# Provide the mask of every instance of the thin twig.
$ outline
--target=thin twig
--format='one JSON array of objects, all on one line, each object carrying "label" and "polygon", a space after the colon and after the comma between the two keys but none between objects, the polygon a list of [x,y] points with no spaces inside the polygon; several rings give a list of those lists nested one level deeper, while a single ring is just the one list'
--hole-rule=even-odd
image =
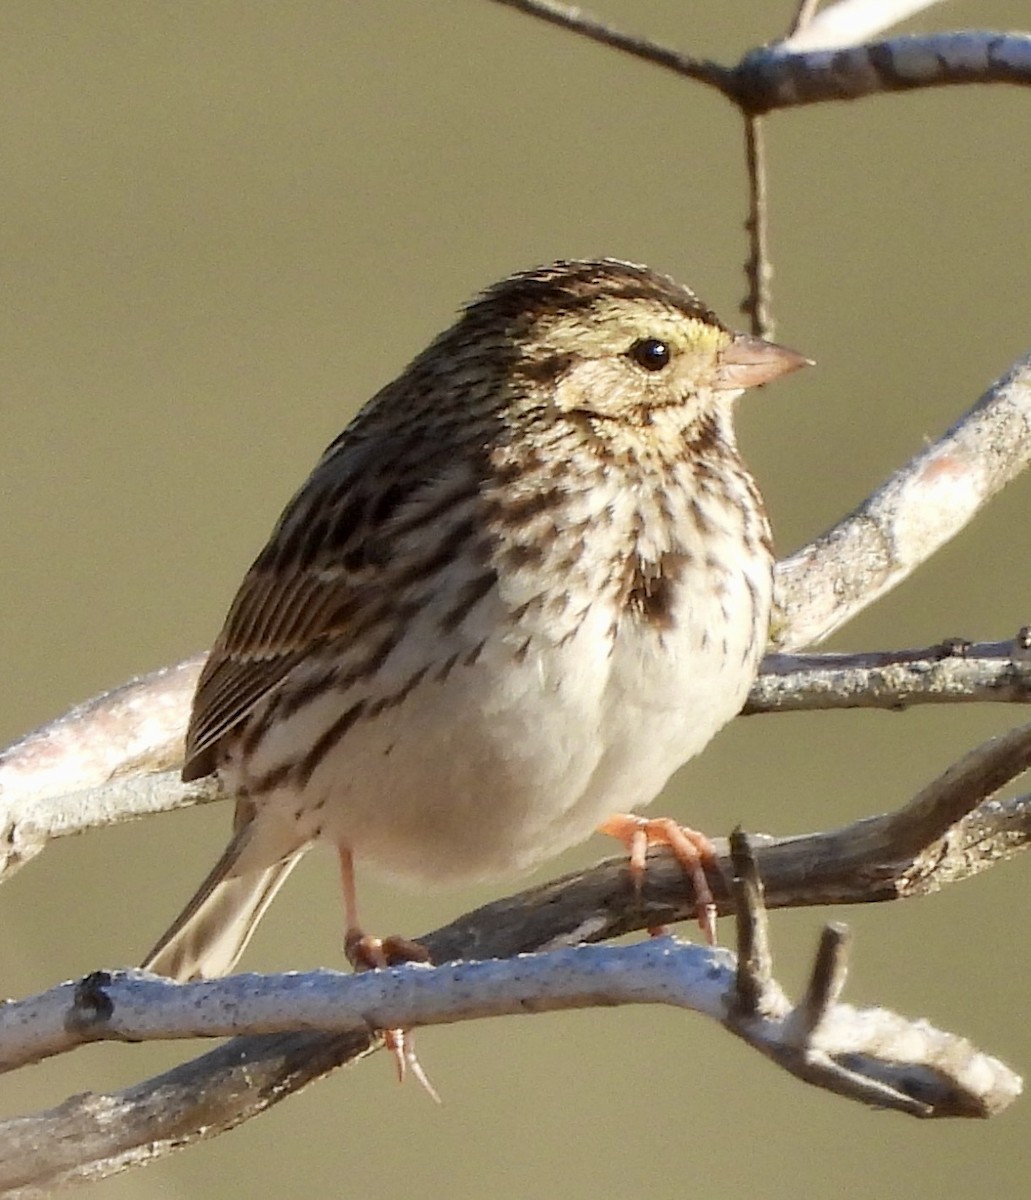
[{"label": "thin twig", "polygon": [[714,61],[694,57],[646,38],[621,32],[578,7],[550,0],[492,0],[494,2],[547,22],[681,75],[712,86],[732,97],[732,72]]},{"label": "thin twig", "polygon": [[746,162],[749,185],[749,214],[745,226],[749,238],[750,254],[745,266],[745,272],[749,291],[740,309],[749,317],[751,333],[771,340],[775,334],[770,287],[772,275],[768,245],[768,196],[764,130],[764,117],[753,114],[745,114]]}]

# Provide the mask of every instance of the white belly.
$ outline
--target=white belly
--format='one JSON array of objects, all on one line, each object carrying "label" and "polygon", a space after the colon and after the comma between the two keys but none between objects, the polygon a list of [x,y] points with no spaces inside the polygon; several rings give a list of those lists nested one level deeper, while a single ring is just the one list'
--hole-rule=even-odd
[{"label": "white belly", "polygon": [[[762,611],[735,636],[725,639],[727,590],[666,631],[627,617],[611,639],[611,610],[598,604],[563,645],[540,638],[521,658],[516,652],[525,637],[495,633],[504,622],[491,601],[483,605],[483,628],[496,630],[473,665],[455,665],[442,681],[427,677],[400,702],[354,724],[315,769],[302,792],[287,784],[257,799],[260,819],[247,869],[318,837],[349,848],[356,859],[419,886],[470,883],[524,870],[586,838],[608,815],[650,803],[679,766],[697,753],[742,706],[765,638],[769,580],[759,580]],[[311,737],[303,731],[326,728],[363,694],[353,688],[344,695],[333,692],[276,727],[249,775],[262,773]],[[740,578],[730,601],[750,604],[757,585]],[[247,781],[229,777],[231,788]]]}]

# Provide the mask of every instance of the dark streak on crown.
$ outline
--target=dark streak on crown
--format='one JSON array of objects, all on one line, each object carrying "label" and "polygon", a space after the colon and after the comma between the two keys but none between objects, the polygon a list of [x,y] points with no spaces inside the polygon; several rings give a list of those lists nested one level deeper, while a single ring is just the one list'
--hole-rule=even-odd
[{"label": "dark streak on crown", "polygon": [[574,312],[592,307],[600,300],[650,300],[678,310],[687,316],[723,327],[718,317],[702,303],[692,291],[672,279],[645,266],[611,259],[593,260],[562,260],[547,266],[515,274],[495,284],[470,303],[465,310],[467,319],[484,320],[530,318],[541,312]]}]

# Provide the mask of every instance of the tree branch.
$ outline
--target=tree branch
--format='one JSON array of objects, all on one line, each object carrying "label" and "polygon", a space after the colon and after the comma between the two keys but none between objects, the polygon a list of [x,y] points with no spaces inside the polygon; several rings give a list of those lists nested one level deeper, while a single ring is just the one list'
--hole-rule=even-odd
[{"label": "tree branch", "polygon": [[974,406],[940,438],[893,475],[859,507],[824,534],[778,564],[771,647],[791,651],[822,640],[908,576],[969,522],[985,503],[1026,468],[1031,460],[1031,358],[1029,354],[991,387]]},{"label": "tree branch", "polygon": [[853,101],[867,96],[947,86],[1000,83],[1031,86],[1031,34],[988,31],[963,31],[922,36],[910,36],[837,49],[812,49],[802,53],[792,53],[793,40],[750,52],[735,70],[734,100],[747,111],[764,112],[830,101]]},{"label": "tree branch", "polygon": [[718,90],[744,112],[754,114],[833,100],[855,100],[864,96],[933,87],[995,83],[1031,86],[1031,34],[970,31],[904,37],[858,45],[920,8],[929,6],[929,0],[897,0],[891,4],[843,3],[828,8],[778,42],[752,50],[732,67],[695,57],[643,37],[623,33],[576,7],[551,0],[492,0]]},{"label": "tree branch", "polygon": [[733,71],[710,60],[697,58],[645,38],[623,33],[580,8],[552,0],[494,0],[494,2],[516,10],[632,56],[716,88],[733,100]]},{"label": "tree branch", "polygon": [[1031,699],[1031,629],[1025,627],[1010,641],[971,643],[955,640],[920,649],[853,654],[767,655],[742,713],[746,714],[861,708],[901,711],[915,705],[969,702],[1028,703]]},{"label": "tree branch", "polygon": [[[658,1003],[693,1009],[711,1018],[802,1080],[861,1102],[922,1117],[993,1115],[1008,1106],[1022,1091],[1019,1076],[960,1038],[879,1008],[862,1010],[838,1002],[847,968],[844,930],[835,926],[824,931],[806,995],[793,1007],[774,979],[757,864],[745,838],[732,839],[734,878],[730,893],[739,912],[737,953],[661,938],[626,947],[584,946],[493,961],[452,961],[436,968],[415,964],[354,976],[329,971],[275,976],[246,975],[181,986],[138,971],[100,972],[0,1010],[0,1059],[9,1070],[92,1041],[235,1035],[245,1028],[250,1033],[165,1074],[112,1095],[74,1097],[54,1110],[1,1123],[0,1189],[8,1196],[18,1188],[53,1187],[102,1177],[227,1130],[336,1066],[376,1048],[375,1028],[437,1024],[490,1016],[627,1003]],[[490,919],[480,926],[481,941],[488,949],[499,928]],[[439,933],[424,939],[437,959],[445,942]]]}]

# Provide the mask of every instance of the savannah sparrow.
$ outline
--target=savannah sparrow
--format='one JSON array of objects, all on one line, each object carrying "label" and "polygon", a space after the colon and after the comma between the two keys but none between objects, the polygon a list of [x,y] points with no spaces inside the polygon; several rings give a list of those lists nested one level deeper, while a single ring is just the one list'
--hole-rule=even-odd
[{"label": "savannah sparrow", "polygon": [[[728,329],[689,290],[641,265],[601,260],[561,262],[504,279],[484,292],[394,381],[381,390],[325,452],[243,581],[198,684],[187,740],[185,780],[217,771],[237,802],[233,838],[202,886],[144,964],[180,980],[230,972],[264,910],[299,857],[320,838],[336,848],[342,866],[349,946],[360,936],[352,864],[367,863],[414,885],[464,884],[523,870],[587,837],[614,810],[648,804],[670,776],[740,710],[764,649],[771,599],[772,556],[765,507],[736,448],[731,409],[740,392],[806,364],[800,354]],[[625,816],[604,826],[628,840],[666,827]]]}]

